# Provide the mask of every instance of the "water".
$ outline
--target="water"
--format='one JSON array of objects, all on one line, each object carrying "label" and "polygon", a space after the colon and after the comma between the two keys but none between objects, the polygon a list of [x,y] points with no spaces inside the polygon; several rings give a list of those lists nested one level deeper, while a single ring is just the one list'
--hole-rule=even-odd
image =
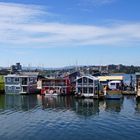
[{"label": "water", "polygon": [[38,95],[23,96],[13,95],[0,95],[0,140],[62,140],[97,140],[101,139],[110,140],[124,140],[128,139],[131,140],[135,140],[139,139],[140,133],[140,102],[136,102],[135,97],[125,96],[123,100],[119,101],[101,101],[90,99],[80,99],[78,100],[73,97],[60,97],[50,98]]}]

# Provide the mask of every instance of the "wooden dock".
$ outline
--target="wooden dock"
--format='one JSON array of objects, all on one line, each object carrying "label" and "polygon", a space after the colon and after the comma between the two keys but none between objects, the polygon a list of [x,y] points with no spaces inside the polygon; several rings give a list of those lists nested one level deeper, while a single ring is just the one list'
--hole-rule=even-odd
[{"label": "wooden dock", "polygon": [[125,95],[136,95],[136,92],[134,91],[122,91],[122,94]]}]

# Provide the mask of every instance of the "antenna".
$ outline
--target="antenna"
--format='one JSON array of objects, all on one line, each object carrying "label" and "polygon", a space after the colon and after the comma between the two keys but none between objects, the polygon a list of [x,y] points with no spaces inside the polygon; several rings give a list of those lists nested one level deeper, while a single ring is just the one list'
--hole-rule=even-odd
[{"label": "antenna", "polygon": [[76,59],[76,72],[78,69],[78,61]]}]

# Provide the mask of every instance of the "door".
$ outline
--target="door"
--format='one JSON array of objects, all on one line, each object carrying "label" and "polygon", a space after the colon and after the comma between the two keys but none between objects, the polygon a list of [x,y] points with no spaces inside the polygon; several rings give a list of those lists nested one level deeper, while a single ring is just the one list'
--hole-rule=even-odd
[{"label": "door", "polygon": [[27,85],[27,78],[22,78],[22,85]]}]

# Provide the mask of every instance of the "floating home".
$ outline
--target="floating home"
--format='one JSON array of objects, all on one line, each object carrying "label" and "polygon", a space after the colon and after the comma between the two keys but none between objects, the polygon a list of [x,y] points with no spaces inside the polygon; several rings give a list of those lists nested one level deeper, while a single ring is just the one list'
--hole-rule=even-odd
[{"label": "floating home", "polygon": [[123,76],[100,76],[98,77],[101,84],[104,88],[103,93],[104,91],[104,95],[106,99],[120,99],[124,96],[122,96],[123,84]]},{"label": "floating home", "polygon": [[38,73],[30,73],[26,72],[28,73],[12,74],[5,76],[5,93],[8,94],[22,94],[35,93],[35,92],[37,88],[37,81]]},{"label": "floating home", "polygon": [[44,79],[39,79],[37,83],[37,88],[41,90],[41,94],[50,94],[48,93],[54,94],[52,93],[61,94],[70,94],[70,89],[71,89],[70,85],[70,81],[69,79],[61,78],[42,78]]},{"label": "floating home", "polygon": [[0,93],[4,93],[4,76],[2,75],[0,75]]},{"label": "floating home", "polygon": [[136,87],[135,88],[137,96],[137,100],[139,98],[140,100],[140,73],[136,73],[135,76],[136,74]]},{"label": "floating home", "polygon": [[93,76],[89,75],[87,76],[85,76],[77,77],[76,82],[76,94],[78,94],[84,97],[98,97],[99,93],[99,79]]},{"label": "floating home", "polygon": [[[98,76],[100,82],[103,86],[107,86],[109,82],[114,81],[118,81],[123,82],[123,78],[125,77],[122,76]],[[114,85],[115,86],[116,86],[116,84]],[[113,84],[115,83],[111,83]],[[112,85],[112,86],[113,86],[113,85]]]}]

